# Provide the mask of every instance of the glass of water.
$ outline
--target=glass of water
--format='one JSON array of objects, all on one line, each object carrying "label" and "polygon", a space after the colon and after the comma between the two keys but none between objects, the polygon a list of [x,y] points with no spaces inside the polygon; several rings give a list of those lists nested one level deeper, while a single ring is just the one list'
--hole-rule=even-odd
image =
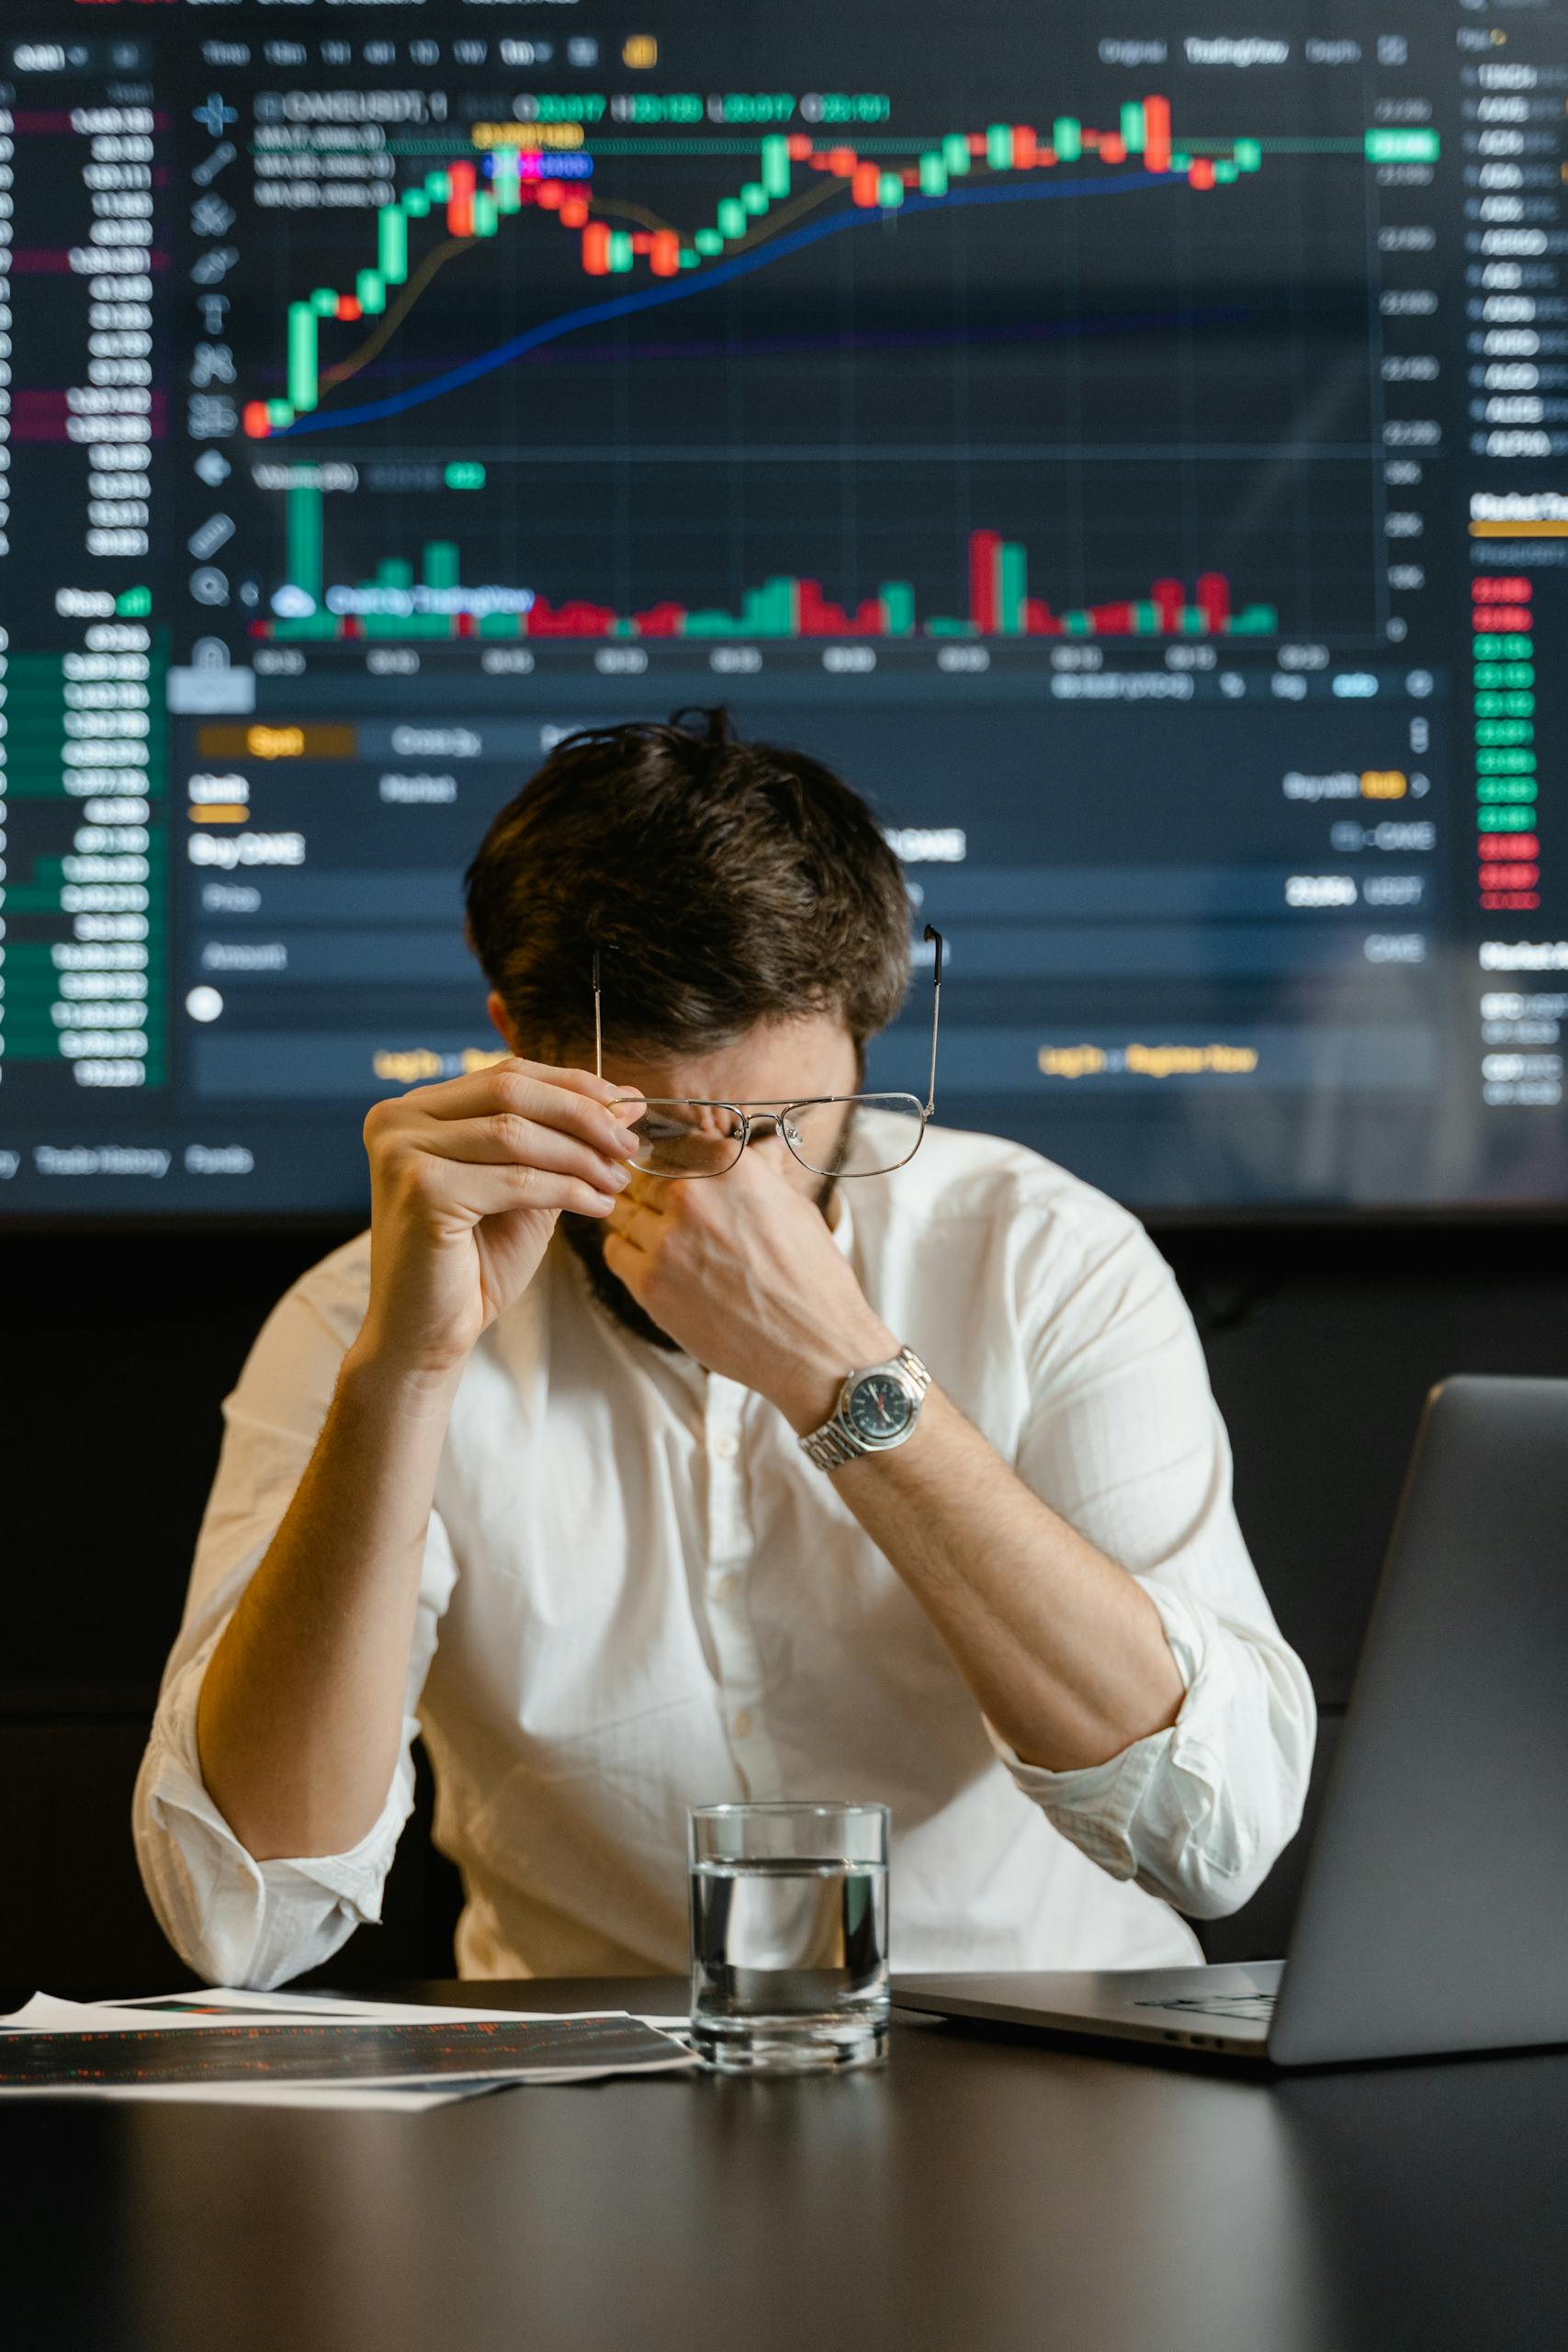
[{"label": "glass of water", "polygon": [[693,1963],[693,2038],[699,2055],[720,2070],[739,2073],[791,2073],[867,2064],[885,2055],[888,2021],[888,1808],[832,1802],[779,1802],[694,1808],[689,1816],[690,1898]]}]

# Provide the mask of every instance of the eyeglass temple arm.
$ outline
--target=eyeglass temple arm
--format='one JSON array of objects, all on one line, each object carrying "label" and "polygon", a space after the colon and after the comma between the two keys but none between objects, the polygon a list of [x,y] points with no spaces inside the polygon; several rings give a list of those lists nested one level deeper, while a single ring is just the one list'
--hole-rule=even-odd
[{"label": "eyeglass temple arm", "polygon": [[596,949],[592,955],[592,976],[594,1023],[595,1076],[602,1079],[601,964],[600,953]]},{"label": "eyeglass temple arm", "polygon": [[925,1115],[929,1118],[934,1114],[934,1097],[940,1011],[940,998],[943,956],[942,935],[929,922],[924,929],[924,939],[933,944],[933,1012],[931,1061]]}]

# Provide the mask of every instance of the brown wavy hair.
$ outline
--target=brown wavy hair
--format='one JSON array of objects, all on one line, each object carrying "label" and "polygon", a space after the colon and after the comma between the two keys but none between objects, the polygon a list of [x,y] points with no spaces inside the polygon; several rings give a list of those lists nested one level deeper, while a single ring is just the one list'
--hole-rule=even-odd
[{"label": "brown wavy hair", "polygon": [[592,1034],[592,958],[600,952],[606,1035],[619,1050],[643,1057],[723,1046],[761,1021],[837,1012],[859,1048],[897,1012],[908,978],[909,901],[899,865],[865,802],[824,764],[800,752],[737,739],[723,710],[680,711],[669,721],[585,729],[566,737],[491,825],[466,876],[468,939],[523,1039],[577,1056]]}]

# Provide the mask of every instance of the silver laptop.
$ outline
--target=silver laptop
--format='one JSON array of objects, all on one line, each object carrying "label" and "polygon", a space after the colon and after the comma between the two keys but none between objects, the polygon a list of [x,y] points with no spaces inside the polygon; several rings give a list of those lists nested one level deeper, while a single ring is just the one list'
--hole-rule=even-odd
[{"label": "silver laptop", "polygon": [[899,2007],[1076,2034],[1158,2042],[1285,2067],[1568,2042],[1568,1381],[1465,1377],[1448,1381],[1428,1398],[1312,1852],[1287,1962],[1143,1971],[896,1977],[893,1997]]}]

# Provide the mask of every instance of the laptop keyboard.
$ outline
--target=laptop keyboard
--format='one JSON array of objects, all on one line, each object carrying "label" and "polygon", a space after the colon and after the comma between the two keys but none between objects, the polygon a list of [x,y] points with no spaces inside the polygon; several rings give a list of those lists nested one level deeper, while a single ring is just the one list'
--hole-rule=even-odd
[{"label": "laptop keyboard", "polygon": [[1167,2010],[1178,2010],[1197,2015],[1254,2020],[1269,2018],[1276,1998],[1274,1991],[1190,1996],[1159,2001],[1139,2001],[1136,2006]]}]

